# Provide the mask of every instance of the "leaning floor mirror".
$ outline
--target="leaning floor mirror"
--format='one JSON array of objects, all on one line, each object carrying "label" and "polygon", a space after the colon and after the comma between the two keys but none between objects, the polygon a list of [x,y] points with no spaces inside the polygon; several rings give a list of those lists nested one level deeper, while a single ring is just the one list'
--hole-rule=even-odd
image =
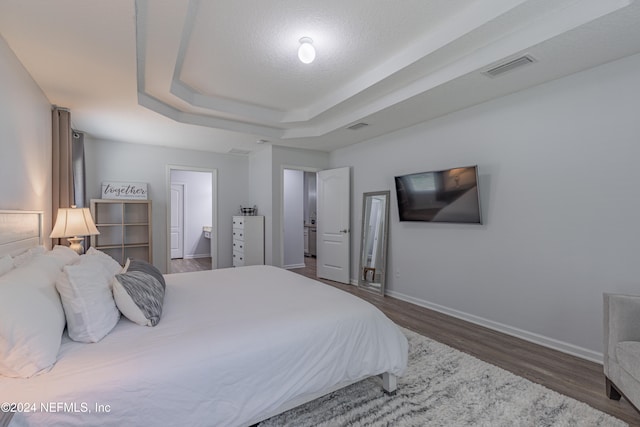
[{"label": "leaning floor mirror", "polygon": [[379,192],[369,192],[363,194],[361,251],[359,271],[358,286],[384,295],[386,267],[390,191],[381,191]]}]

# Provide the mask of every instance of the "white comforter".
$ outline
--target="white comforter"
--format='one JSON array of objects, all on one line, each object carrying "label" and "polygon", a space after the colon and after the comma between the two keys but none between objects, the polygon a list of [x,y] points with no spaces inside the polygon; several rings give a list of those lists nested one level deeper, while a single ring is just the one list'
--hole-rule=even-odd
[{"label": "white comforter", "polygon": [[225,426],[247,425],[275,413],[297,401],[343,384],[385,372],[402,375],[407,363],[407,341],[396,325],[369,303],[332,287],[275,267],[256,266],[165,276],[167,284],[163,316],[155,328],[139,326],[123,318],[112,332],[99,343],[91,344],[76,343],[65,338],[56,364],[50,372],[28,379],[0,379],[0,396],[13,402],[33,405],[35,412],[16,413],[10,426],[90,425],[111,426],[137,425],[170,426],[180,425]]}]

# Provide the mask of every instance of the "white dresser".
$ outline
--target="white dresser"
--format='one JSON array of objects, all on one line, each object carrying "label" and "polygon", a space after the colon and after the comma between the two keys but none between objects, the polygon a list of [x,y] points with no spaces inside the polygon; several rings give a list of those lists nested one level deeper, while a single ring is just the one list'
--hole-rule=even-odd
[{"label": "white dresser", "polygon": [[253,265],[260,265],[264,264],[264,216],[233,216],[233,267]]}]

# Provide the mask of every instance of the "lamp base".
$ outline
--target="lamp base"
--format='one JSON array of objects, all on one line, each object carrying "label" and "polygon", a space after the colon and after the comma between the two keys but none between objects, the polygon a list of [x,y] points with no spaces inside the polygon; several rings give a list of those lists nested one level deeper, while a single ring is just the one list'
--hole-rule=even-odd
[{"label": "lamp base", "polygon": [[84,247],[82,246],[82,242],[85,238],[77,237],[67,238],[70,244],[70,248],[80,255],[84,254]]}]

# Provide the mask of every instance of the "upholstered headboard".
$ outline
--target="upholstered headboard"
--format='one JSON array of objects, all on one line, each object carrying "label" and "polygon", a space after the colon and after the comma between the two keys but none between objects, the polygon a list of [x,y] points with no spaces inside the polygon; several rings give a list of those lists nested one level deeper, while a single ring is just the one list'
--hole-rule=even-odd
[{"label": "upholstered headboard", "polygon": [[16,255],[32,247],[43,244],[42,228],[43,220],[42,222],[43,212],[39,211],[5,210],[0,210],[0,256],[9,255]]}]

